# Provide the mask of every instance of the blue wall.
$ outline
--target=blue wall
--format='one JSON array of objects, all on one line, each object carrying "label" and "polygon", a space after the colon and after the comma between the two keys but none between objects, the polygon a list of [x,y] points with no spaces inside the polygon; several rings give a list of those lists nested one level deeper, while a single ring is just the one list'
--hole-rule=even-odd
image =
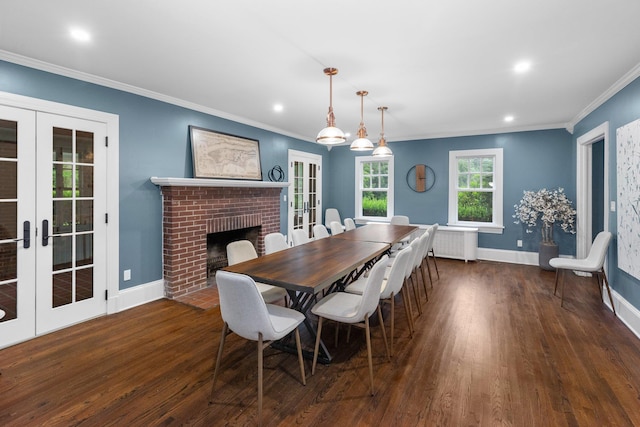
[{"label": "blue wall", "polygon": [[[575,126],[573,136],[574,154],[577,138],[605,122],[609,122],[609,168],[610,200],[617,200],[616,141],[616,129],[640,118],[640,79],[636,79],[613,97],[582,120]],[[640,308],[640,281],[617,268],[617,213],[610,213],[609,220],[609,228],[614,237],[611,243],[608,260],[609,272],[609,278],[613,288],[636,308]]]},{"label": "blue wall", "polygon": [[[120,215],[120,289],[126,288],[162,279],[162,220],[161,195],[158,187],[149,181],[150,176],[169,177],[193,177],[188,125],[192,125],[260,140],[261,166],[264,180],[268,180],[267,173],[273,166],[280,165],[285,172],[289,148],[324,155],[323,163],[327,162],[328,151],[323,147],[303,141],[137,95],[5,62],[0,61],[0,91],[27,96],[117,114],[120,119],[120,176],[111,179],[119,179]],[[122,282],[122,272],[131,268],[132,276],[130,281]],[[281,223],[286,226],[286,207],[282,201]]]},{"label": "blue wall", "polygon": [[[523,225],[516,225],[513,219],[514,205],[520,201],[524,190],[537,190],[541,188],[563,187],[571,200],[575,202],[575,174],[572,168],[575,157],[572,148],[572,137],[565,129],[553,130],[409,141],[388,144],[394,154],[395,203],[394,212],[399,215],[407,215],[413,223],[446,224],[448,219],[448,166],[450,150],[502,148],[504,157],[504,223],[505,229],[503,234],[479,233],[479,247],[537,252],[541,236],[539,232],[527,234]],[[338,207],[343,217],[354,216],[355,202],[355,192],[352,184],[355,180],[355,154],[346,147],[338,147],[331,150],[329,168],[329,185],[332,191],[325,195],[326,206]],[[407,185],[406,176],[411,166],[422,163],[434,169],[436,179],[435,186],[425,193],[416,193]],[[556,229],[554,236],[562,254],[575,254],[575,236]],[[523,248],[516,248],[517,239],[523,239]]]}]

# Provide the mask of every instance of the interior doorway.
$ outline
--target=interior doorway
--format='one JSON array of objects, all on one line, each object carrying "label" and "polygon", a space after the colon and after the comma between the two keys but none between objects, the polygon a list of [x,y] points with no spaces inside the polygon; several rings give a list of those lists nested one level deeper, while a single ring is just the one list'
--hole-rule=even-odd
[{"label": "interior doorway", "polygon": [[590,250],[594,234],[601,230],[608,231],[609,227],[609,163],[609,123],[606,122],[577,138],[577,180],[576,203],[577,216],[576,223],[576,258],[585,258]]}]

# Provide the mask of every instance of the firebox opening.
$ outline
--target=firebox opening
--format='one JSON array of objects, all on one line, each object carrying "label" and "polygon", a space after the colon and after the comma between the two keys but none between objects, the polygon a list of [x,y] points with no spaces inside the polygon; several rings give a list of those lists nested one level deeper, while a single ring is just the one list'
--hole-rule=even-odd
[{"label": "firebox opening", "polygon": [[257,249],[258,245],[258,240],[260,233],[261,226],[252,227],[207,234],[207,278],[215,277],[215,272],[220,269],[226,267],[228,264],[226,251],[226,247],[229,243],[240,240],[249,240]]}]

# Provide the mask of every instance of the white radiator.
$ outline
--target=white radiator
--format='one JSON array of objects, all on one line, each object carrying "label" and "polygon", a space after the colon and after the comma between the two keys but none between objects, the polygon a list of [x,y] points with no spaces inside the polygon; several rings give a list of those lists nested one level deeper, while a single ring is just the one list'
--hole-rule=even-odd
[{"label": "white radiator", "polygon": [[[435,236],[433,249],[436,257],[442,257],[447,258],[460,259],[466,261],[464,262],[477,260],[478,238],[478,228],[473,228],[459,227],[439,226]],[[421,229],[429,227],[421,225]]]}]

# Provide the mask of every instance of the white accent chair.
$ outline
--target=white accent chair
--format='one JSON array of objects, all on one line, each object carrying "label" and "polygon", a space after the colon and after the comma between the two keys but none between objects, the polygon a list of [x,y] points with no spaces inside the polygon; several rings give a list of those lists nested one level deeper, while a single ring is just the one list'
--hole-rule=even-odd
[{"label": "white accent chair", "polygon": [[276,232],[267,234],[264,238],[265,254],[269,254],[283,250],[287,249],[288,245],[285,238],[283,234],[279,232]]},{"label": "white accent chair", "polygon": [[554,293],[555,296],[560,278],[562,283],[561,302],[561,306],[563,306],[564,296],[565,280],[564,276],[567,270],[594,273],[597,283],[601,299],[602,299],[602,282],[606,287],[613,312],[617,317],[607,277],[603,267],[607,252],[612,236],[611,232],[601,231],[595,238],[591,248],[587,257],[582,259],[558,258],[553,258],[549,261],[549,265],[556,268],[556,275]]},{"label": "white accent chair", "polygon": [[229,330],[248,340],[257,341],[258,353],[258,421],[262,421],[263,371],[263,351],[272,341],[282,339],[294,331],[302,382],[306,386],[306,380],[298,326],[306,319],[303,314],[295,310],[275,305],[265,303],[260,294],[253,279],[248,276],[219,270],[215,275],[219,293],[221,315],[224,322],[215,367],[210,396],[210,401],[212,400],[223,351],[226,336]]},{"label": "white accent chair", "polygon": [[344,232],[344,228],[343,228],[342,224],[336,221],[332,221],[330,224],[331,235],[336,235]]},{"label": "white accent chair", "polygon": [[[405,281],[405,274],[410,261],[413,259],[412,254],[413,249],[410,247],[400,251],[391,267],[387,278],[383,280],[380,298],[380,303],[390,303],[391,309],[390,332],[390,355],[394,354],[395,304],[395,296],[401,293],[402,295],[410,336],[413,337],[413,316],[409,298],[403,286]],[[366,282],[366,278],[360,278],[350,284],[345,288],[346,292],[362,295]]]},{"label": "white accent chair", "polygon": [[[226,248],[228,261],[228,265],[233,265],[238,263],[257,258],[258,256],[252,243],[247,240],[240,240],[228,244]],[[286,297],[287,294],[285,289],[262,283],[256,282],[257,287],[264,299],[265,303],[272,303],[277,301]]]},{"label": "white accent chair", "polygon": [[345,292],[338,292],[332,293],[320,300],[312,309],[312,313],[319,316],[312,369],[312,376],[315,372],[323,321],[327,319],[342,323],[362,327],[362,322],[364,322],[368,355],[369,371],[371,386],[371,395],[374,395],[373,364],[372,357],[369,318],[373,313],[377,311],[386,349],[386,353],[389,360],[390,358],[382,314],[378,303],[386,264],[388,259],[386,255],[372,267],[362,294],[358,295]]},{"label": "white accent chair", "polygon": [[356,226],[354,220],[351,218],[345,218],[344,221],[344,225],[345,231],[348,231],[356,229]]},{"label": "white accent chair", "polygon": [[313,225],[313,229],[314,239],[320,239],[328,237],[330,237],[330,235],[326,227],[320,224]]},{"label": "white accent chair", "polygon": [[330,225],[332,221],[336,221],[342,224],[342,221],[339,212],[336,208],[327,208],[325,211],[325,227],[330,230]]},{"label": "white accent chair", "polygon": [[298,246],[309,242],[312,240],[309,236],[307,231],[303,229],[296,229],[291,232],[292,241],[294,246]]}]

